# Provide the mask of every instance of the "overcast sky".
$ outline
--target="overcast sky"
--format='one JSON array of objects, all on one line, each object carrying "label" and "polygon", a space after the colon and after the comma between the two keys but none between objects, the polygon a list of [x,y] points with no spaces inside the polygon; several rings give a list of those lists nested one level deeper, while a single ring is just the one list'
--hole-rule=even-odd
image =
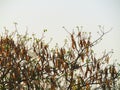
[{"label": "overcast sky", "polygon": [[43,29],[48,29],[48,31],[46,34],[46,39],[49,40],[52,36],[53,40],[51,43],[54,45],[55,43],[62,44],[64,40],[68,35],[62,27],[63,26],[65,26],[70,32],[77,26],[83,26],[83,30],[82,31],[92,32],[93,38],[95,40],[98,36],[97,31],[99,31],[98,25],[104,25],[105,29],[105,31],[111,29],[109,28],[113,28],[111,32],[109,33],[104,37],[102,42],[96,46],[96,50],[98,54],[98,51],[101,52],[106,49],[108,51],[112,49],[114,49],[113,60],[118,59],[116,60],[120,61],[120,34],[120,0],[0,0],[0,32],[4,31],[3,27],[5,26],[10,30],[8,31],[13,31],[14,29],[14,24],[12,23],[17,22],[18,24],[18,29],[20,33],[24,33],[26,29],[26,25],[28,27],[28,31],[31,35],[31,33],[35,33],[40,36]]}]

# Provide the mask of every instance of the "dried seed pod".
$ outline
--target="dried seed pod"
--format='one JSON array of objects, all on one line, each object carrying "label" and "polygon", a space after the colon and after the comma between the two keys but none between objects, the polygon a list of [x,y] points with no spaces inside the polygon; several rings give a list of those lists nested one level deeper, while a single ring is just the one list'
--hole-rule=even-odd
[{"label": "dried seed pod", "polygon": [[100,69],[100,64],[101,63],[97,62],[97,71],[101,70]]},{"label": "dried seed pod", "polygon": [[73,49],[77,48],[75,38],[74,40],[74,35],[72,33],[71,35],[72,47]]},{"label": "dried seed pod", "polygon": [[45,66],[45,71],[48,73],[52,72],[51,71],[49,66]]},{"label": "dried seed pod", "polygon": [[110,59],[109,56],[106,56],[105,60],[107,63],[108,64]]},{"label": "dried seed pod", "polygon": [[86,43],[85,39],[83,39],[83,44],[85,48],[87,44]]},{"label": "dried seed pod", "polygon": [[83,42],[80,38],[80,45],[82,49],[83,46]]},{"label": "dried seed pod", "polygon": [[80,56],[82,60],[83,63],[84,61],[85,56],[84,53],[81,53]]},{"label": "dried seed pod", "polygon": [[105,77],[106,79],[108,75],[108,69],[106,68],[104,69]]}]

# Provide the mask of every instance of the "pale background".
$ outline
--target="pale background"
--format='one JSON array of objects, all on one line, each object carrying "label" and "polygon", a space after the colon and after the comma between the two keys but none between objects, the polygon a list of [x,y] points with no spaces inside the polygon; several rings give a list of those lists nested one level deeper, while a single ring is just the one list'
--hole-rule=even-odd
[{"label": "pale background", "polygon": [[52,36],[53,40],[51,43],[51,46],[55,46],[55,43],[57,43],[61,46],[63,45],[64,41],[64,40],[68,35],[62,27],[65,26],[70,33],[76,26],[83,26],[83,30],[82,31],[92,32],[92,36],[94,40],[98,37],[97,31],[99,31],[98,25],[102,25],[105,27],[105,31],[110,30],[108,29],[113,28],[112,31],[105,36],[100,44],[98,44],[95,48],[96,53],[102,53],[105,49],[108,51],[112,49],[114,50],[114,53],[112,57],[112,61],[118,60],[116,61],[119,62],[120,60],[120,40],[119,42],[120,36],[120,0],[0,0],[0,33],[2,33],[4,29],[3,28],[3,27],[7,27],[10,31],[14,31],[14,24],[12,23],[17,22],[18,24],[18,28],[19,32],[23,34],[26,30],[27,25],[29,34],[36,33],[37,36],[41,35],[43,29],[47,29],[48,31],[47,30],[45,37],[47,43],[49,41]]}]

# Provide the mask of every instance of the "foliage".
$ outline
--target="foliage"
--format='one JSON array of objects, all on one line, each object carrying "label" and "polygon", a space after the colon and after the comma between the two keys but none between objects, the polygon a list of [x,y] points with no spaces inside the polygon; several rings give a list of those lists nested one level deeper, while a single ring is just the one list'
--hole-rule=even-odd
[{"label": "foliage", "polygon": [[[100,59],[95,56],[94,50],[92,49],[101,39],[107,32],[105,32],[101,31],[101,34],[99,38],[92,42],[91,39],[91,33],[81,32],[78,27],[78,31],[76,35],[76,32],[70,33],[65,29],[69,34],[70,36],[70,41],[66,42],[64,46],[60,48],[56,47],[52,49],[49,48],[49,43],[45,43],[43,39],[44,34],[41,38],[36,38],[34,34],[32,37],[29,37],[27,33],[25,35],[21,35],[16,31],[11,34],[9,34],[7,30],[5,30],[5,34],[1,35],[0,42],[0,89],[4,90],[9,89],[9,90],[13,89],[18,90],[24,89],[22,90],[31,90],[35,87],[35,90],[91,90],[93,87],[105,90],[107,88],[111,90],[111,88],[115,86],[117,77],[118,77],[118,73],[114,64],[112,65],[109,64],[110,56],[112,52],[113,51],[107,52],[109,53],[104,52],[103,57],[102,55]],[[33,43],[30,47],[28,43]]]}]

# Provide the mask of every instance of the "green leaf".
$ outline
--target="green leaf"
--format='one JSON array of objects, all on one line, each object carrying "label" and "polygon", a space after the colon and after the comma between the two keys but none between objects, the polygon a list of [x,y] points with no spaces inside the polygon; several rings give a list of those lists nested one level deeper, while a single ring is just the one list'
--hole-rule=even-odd
[{"label": "green leaf", "polygon": [[44,29],[44,32],[47,32],[47,29]]}]

